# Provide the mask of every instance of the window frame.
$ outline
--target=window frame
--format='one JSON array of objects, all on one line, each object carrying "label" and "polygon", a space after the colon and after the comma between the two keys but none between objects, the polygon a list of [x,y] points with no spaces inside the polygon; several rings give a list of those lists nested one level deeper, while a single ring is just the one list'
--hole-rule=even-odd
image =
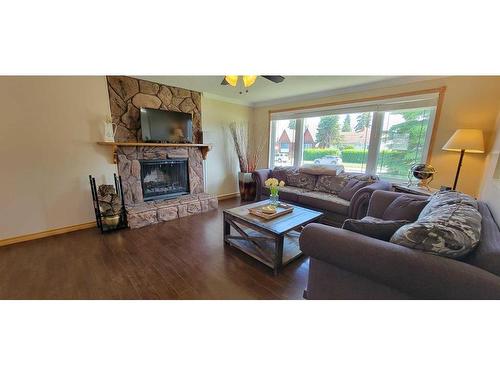
[{"label": "window frame", "polygon": [[[270,141],[270,148],[268,164],[270,168],[274,167],[275,158],[274,141],[276,134],[276,124],[277,120],[296,119],[293,166],[299,167],[303,164],[304,138],[304,118],[311,117],[321,117],[317,114],[328,115],[345,113],[373,112],[368,154],[364,173],[376,174],[385,115],[393,111],[408,109],[430,108],[429,125],[426,132],[421,161],[428,162],[442,102],[445,87],[442,88],[382,97],[335,104],[336,103],[277,111],[269,111]],[[434,105],[418,105],[420,97],[430,97]],[[384,177],[384,180],[401,182],[403,179]],[[378,106],[382,106],[380,110],[372,110]],[[294,117],[293,114],[299,114],[299,117]],[[273,119],[275,113],[279,116]],[[416,105],[412,107],[412,100]],[[296,111],[288,116],[291,111]]]}]

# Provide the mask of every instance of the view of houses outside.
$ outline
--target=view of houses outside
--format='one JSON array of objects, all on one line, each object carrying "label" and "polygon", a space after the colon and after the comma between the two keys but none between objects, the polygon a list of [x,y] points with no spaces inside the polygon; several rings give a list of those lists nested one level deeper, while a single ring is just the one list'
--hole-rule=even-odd
[{"label": "view of houses outside", "polygon": [[[308,118],[304,119],[304,131],[303,164],[334,164],[340,162],[340,158],[345,170],[351,172],[365,172],[373,117],[373,112],[366,112]],[[381,137],[377,160],[377,174],[390,178],[406,179],[409,168],[415,163],[421,161],[431,112],[429,108],[403,111],[385,112]],[[275,166],[294,166],[295,120],[277,120],[276,125],[275,154]]]}]

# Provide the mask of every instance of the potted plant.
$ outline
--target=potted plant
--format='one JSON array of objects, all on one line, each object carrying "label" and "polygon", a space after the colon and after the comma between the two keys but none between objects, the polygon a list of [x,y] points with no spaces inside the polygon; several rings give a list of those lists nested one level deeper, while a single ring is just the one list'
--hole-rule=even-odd
[{"label": "potted plant", "polygon": [[234,147],[237,155],[240,169],[238,175],[240,196],[243,201],[248,201],[255,200],[256,192],[256,185],[251,173],[255,171],[261,155],[261,145],[255,150],[250,150],[248,142],[248,134],[247,127],[242,124],[238,125],[234,122],[229,125],[227,129],[233,142]]}]

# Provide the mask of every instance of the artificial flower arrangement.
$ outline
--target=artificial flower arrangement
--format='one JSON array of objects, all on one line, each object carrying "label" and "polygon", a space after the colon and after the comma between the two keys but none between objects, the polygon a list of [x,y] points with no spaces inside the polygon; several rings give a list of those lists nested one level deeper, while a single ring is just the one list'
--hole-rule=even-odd
[{"label": "artificial flower arrangement", "polygon": [[265,186],[269,188],[270,190],[270,196],[271,204],[275,205],[279,205],[278,197],[279,188],[285,186],[285,182],[283,181],[278,181],[278,179],[274,178],[270,178],[265,181]]}]

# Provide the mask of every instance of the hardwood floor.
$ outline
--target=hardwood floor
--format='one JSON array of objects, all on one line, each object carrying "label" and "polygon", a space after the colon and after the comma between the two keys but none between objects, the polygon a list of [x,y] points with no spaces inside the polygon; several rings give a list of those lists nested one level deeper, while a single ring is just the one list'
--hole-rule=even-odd
[{"label": "hardwood floor", "polygon": [[103,235],[95,228],[8,246],[0,247],[0,299],[301,299],[307,281],[308,259],[303,257],[286,266],[278,276],[274,276],[271,269],[233,248],[223,245],[222,222],[222,209],[239,205],[239,200],[232,199],[220,202],[219,210],[133,230],[125,230]]}]

